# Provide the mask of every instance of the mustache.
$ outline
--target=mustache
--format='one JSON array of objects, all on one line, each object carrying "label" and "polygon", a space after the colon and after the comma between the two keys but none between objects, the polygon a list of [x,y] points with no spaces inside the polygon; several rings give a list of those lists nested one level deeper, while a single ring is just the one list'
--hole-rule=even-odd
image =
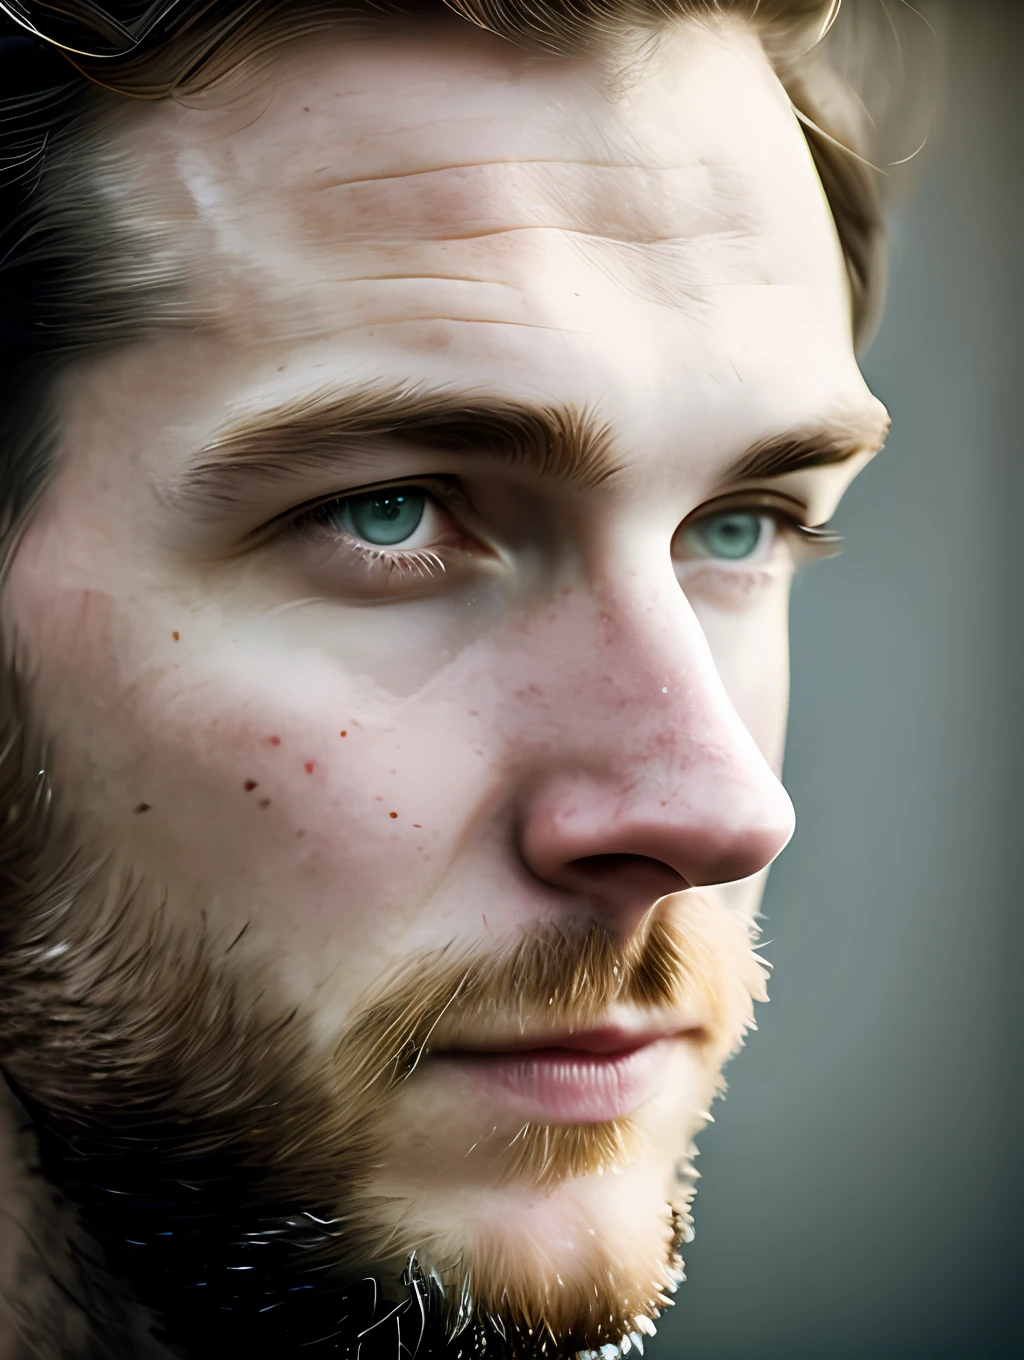
[{"label": "mustache", "polygon": [[454,946],[412,959],[393,973],[376,996],[366,1001],[342,1044],[363,1049],[362,1081],[393,1086],[413,1074],[421,1058],[433,1050],[456,1046],[461,1037],[481,1032],[524,1037],[557,1030],[573,1032],[603,1018],[615,1008],[671,1016],[684,1010],[701,1016],[709,1046],[731,1050],[749,1024],[752,1000],[766,1000],[767,965],[753,951],[749,924],[696,896],[676,895],[653,908],[634,935],[624,939],[597,922],[582,926],[547,924],[519,934],[495,952],[467,951]]}]

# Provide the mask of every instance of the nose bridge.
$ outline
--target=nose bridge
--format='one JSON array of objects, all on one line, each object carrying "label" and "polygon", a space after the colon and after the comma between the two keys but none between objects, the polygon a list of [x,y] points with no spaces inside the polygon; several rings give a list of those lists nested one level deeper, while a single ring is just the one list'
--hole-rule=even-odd
[{"label": "nose bridge", "polygon": [[682,768],[704,759],[719,765],[750,756],[757,749],[728,697],[702,629],[683,593],[676,588],[671,598],[638,600],[610,595],[569,597],[515,646],[516,665],[525,682],[513,687],[516,726],[541,732],[557,724],[559,743],[568,751],[576,747],[588,757],[584,765],[668,760]]}]

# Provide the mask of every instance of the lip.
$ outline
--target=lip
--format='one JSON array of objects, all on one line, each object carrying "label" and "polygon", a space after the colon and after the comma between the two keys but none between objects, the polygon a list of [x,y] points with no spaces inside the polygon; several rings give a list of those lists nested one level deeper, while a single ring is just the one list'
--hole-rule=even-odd
[{"label": "lip", "polygon": [[480,1092],[485,1092],[529,1120],[559,1124],[601,1123],[630,1115],[652,1099],[664,1087],[672,1051],[682,1039],[703,1036],[701,1028],[632,1030],[608,1025],[579,1033],[527,1038],[490,1046],[449,1048],[434,1055],[434,1060],[457,1072]]}]

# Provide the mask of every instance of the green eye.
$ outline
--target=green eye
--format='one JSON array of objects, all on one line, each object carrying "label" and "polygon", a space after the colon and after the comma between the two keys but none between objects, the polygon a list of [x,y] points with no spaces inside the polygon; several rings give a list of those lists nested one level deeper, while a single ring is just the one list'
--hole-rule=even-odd
[{"label": "green eye", "polygon": [[765,516],[757,513],[743,512],[731,512],[710,516],[693,525],[688,532],[698,556],[737,561],[750,557],[761,543],[765,527]]},{"label": "green eye", "polygon": [[368,543],[377,546],[393,546],[401,543],[410,537],[420,525],[424,515],[427,499],[426,493],[415,488],[380,489],[343,501],[341,519],[345,528]]}]

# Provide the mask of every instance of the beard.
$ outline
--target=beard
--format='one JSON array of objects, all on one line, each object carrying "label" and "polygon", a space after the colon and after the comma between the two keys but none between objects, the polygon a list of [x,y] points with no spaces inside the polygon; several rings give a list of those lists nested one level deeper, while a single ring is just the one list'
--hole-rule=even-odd
[{"label": "beard", "polygon": [[[720,1084],[720,1069],[752,1023],[752,999],[764,999],[764,971],[745,923],[693,893],[657,903],[634,936],[623,940],[601,927],[539,928],[486,951],[459,942],[409,958],[369,988],[339,1031],[327,1034],[314,1009],[284,1002],[268,951],[176,912],[134,877],[86,854],[70,820],[56,815],[38,749],[20,723],[8,733],[0,776],[4,827],[0,937],[0,1066],[30,1129],[35,1172],[56,1213],[67,1205],[70,1238],[62,1264],[41,1267],[60,1281],[64,1321],[19,1300],[22,1327],[65,1359],[156,1354],[220,1358],[232,1347],[259,1354],[370,1357],[386,1354],[531,1360],[621,1347],[648,1334],[682,1278],[681,1243],[690,1236],[692,1138]],[[656,1014],[675,1014],[697,997],[707,1022],[695,1040],[701,1076],[692,1109],[675,1130],[667,1174],[639,1115],[593,1124],[528,1124],[493,1140],[483,1162],[492,1208],[455,1215],[437,1206],[460,1191],[459,1174],[438,1150],[425,1152],[416,1105],[434,1053],[482,1030],[583,1029],[620,1004]],[[499,1206],[526,1189],[572,1217],[586,1238],[569,1262],[553,1258],[528,1225],[516,1227]],[[602,1212],[613,1176],[633,1177],[632,1213]]]}]

